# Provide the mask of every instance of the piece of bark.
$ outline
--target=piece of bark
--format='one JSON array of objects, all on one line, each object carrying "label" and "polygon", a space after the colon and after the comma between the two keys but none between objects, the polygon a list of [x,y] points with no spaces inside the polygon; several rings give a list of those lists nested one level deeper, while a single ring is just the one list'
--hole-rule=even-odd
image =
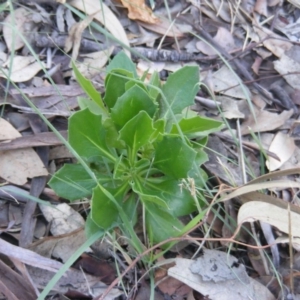
[{"label": "piece of bark", "polygon": [[[9,142],[5,141],[0,143],[0,151],[3,151],[17,149],[32,147],[49,146],[54,146],[63,144],[63,142],[52,132],[42,132],[36,134],[20,137],[10,141]],[[67,131],[60,131],[59,133],[66,139],[67,139],[68,133]]]}]

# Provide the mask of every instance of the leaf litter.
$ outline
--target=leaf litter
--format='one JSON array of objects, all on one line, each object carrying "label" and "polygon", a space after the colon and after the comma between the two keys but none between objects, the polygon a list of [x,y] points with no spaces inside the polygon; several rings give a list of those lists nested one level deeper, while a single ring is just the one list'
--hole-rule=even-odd
[{"label": "leaf litter", "polygon": [[[84,225],[88,203],[78,203],[72,212],[81,218],[73,228],[67,220],[71,207],[45,188],[41,193],[33,191],[39,177],[46,178],[51,165],[51,174],[65,162],[74,163],[74,157],[67,151],[61,152],[63,141],[51,132],[39,131],[32,122],[33,109],[26,101],[27,97],[50,120],[54,127],[66,137],[67,129],[66,120],[78,106],[77,98],[86,95],[74,80],[70,66],[70,58],[63,51],[70,37],[72,41],[68,49],[73,58],[78,60],[80,72],[92,81],[98,91],[103,92],[106,64],[122,47],[138,64],[138,71],[142,73],[151,68],[159,70],[161,80],[165,80],[174,70],[192,62],[201,66],[201,82],[205,83],[196,97],[200,99],[193,108],[201,115],[222,119],[230,130],[210,137],[207,149],[210,160],[204,164],[212,179],[210,183],[213,194],[224,185],[239,187],[232,196],[237,197],[228,205],[216,204],[210,214],[214,230],[206,233],[198,229],[192,235],[200,238],[215,237],[214,246],[208,239],[207,246],[222,247],[222,252],[202,247],[203,253],[195,261],[190,254],[199,251],[197,243],[191,243],[176,254],[175,267],[167,266],[160,281],[167,280],[167,274],[177,279],[166,285],[158,284],[164,294],[194,297],[193,291],[214,299],[225,299],[224,288],[228,299],[244,299],[243,292],[249,292],[256,299],[273,299],[281,295],[300,294],[297,276],[290,268],[289,262],[297,266],[297,257],[288,257],[288,246],[299,252],[296,238],[299,219],[298,198],[299,186],[299,132],[298,128],[299,82],[299,3],[295,1],[241,1],[237,4],[230,1],[148,1],[154,3],[153,10],[142,0],[122,1],[117,5],[109,1],[101,3],[89,0],[50,2],[34,0],[14,2],[14,13],[2,11],[0,15],[4,40],[0,42],[1,84],[3,90],[1,100],[2,111],[0,126],[2,134],[0,146],[1,210],[7,213],[0,216],[1,232],[6,234],[10,242],[28,246],[32,251],[14,246],[0,239],[0,252],[11,258],[19,274],[1,261],[0,272],[9,272],[16,282],[13,286],[0,276],[0,291],[11,299],[23,297],[19,286],[33,300],[54,275],[46,273],[46,269],[56,272],[59,267],[56,258],[66,261],[85,240],[83,232],[77,226]],[[248,244],[247,253],[237,244],[234,252],[230,255],[229,244],[221,239],[230,237],[238,226],[242,225],[249,228],[249,222],[257,220],[272,225],[272,234],[277,243],[284,243],[279,250],[283,258],[275,271],[269,266],[262,268],[255,264],[250,253],[257,253],[263,266],[265,256],[259,250],[260,244],[255,243],[255,231],[237,236],[236,241]],[[71,285],[78,292],[96,297],[104,292],[106,286],[102,285],[98,291],[85,287],[99,281],[96,269],[85,269],[84,280],[79,278],[83,273],[72,268],[52,292],[67,295],[66,285]],[[235,258],[243,255],[249,258],[246,287],[239,289],[239,276],[232,271],[242,263]],[[58,220],[65,230],[57,233],[44,231],[42,239],[37,242],[37,226],[41,220],[55,227]],[[36,206],[30,208],[28,199],[29,195],[51,203],[55,207],[46,211]],[[259,184],[250,180],[269,172],[284,180],[267,183],[263,178]],[[122,252],[129,264],[132,259],[123,251],[117,254],[111,251],[109,256],[117,261],[121,269],[126,268],[119,260]],[[104,277],[111,278],[104,283],[109,285],[117,274],[109,267],[104,267]],[[279,282],[272,277],[276,272],[282,275],[288,291],[281,291]],[[145,279],[140,288],[146,300],[150,294],[149,282]],[[210,272],[216,265],[223,282],[212,280]],[[24,240],[25,219],[34,217],[27,230],[32,238]],[[35,149],[50,148],[51,154],[43,164],[42,154]],[[82,22],[72,13],[73,8],[87,15]],[[123,299],[116,288],[106,299]],[[199,272],[194,269],[198,261],[208,264],[209,268],[201,267]],[[270,289],[257,282],[276,280]],[[234,222],[222,217],[218,211],[224,209]],[[68,211],[58,216],[59,204],[65,206]],[[21,221],[23,229],[21,238],[17,231]],[[82,28],[72,35],[71,26]],[[230,269],[226,264],[230,256],[232,260]],[[241,129],[237,128],[236,120],[241,121]],[[29,265],[40,268],[41,272],[32,269]],[[140,272],[147,271],[140,265]],[[204,105],[205,101],[215,105]],[[133,292],[128,299],[134,299]],[[108,242],[105,247],[111,249]],[[289,284],[294,279],[295,285]],[[105,30],[111,34],[104,35]],[[232,228],[226,231],[229,224]],[[288,237],[280,238],[284,234]]]}]

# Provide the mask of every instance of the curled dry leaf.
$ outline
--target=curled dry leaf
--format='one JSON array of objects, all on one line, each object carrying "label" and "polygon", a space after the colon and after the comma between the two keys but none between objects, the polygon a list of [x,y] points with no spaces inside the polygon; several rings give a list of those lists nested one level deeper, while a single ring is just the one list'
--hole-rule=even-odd
[{"label": "curled dry leaf", "polygon": [[158,18],[154,16],[154,15],[151,9],[146,5],[144,0],[130,0],[132,1],[125,0],[121,0],[123,6],[127,8],[128,10],[128,16],[130,19],[143,21],[143,22],[147,23],[154,24],[158,22]]},{"label": "curled dry leaf", "polygon": [[298,8],[300,8],[300,1],[298,0],[288,0],[289,2]]},{"label": "curled dry leaf", "polygon": [[280,57],[288,50],[293,46],[293,44],[287,41],[282,39],[281,37],[265,27],[253,26],[254,31],[257,33],[265,48],[272,52],[275,56]]},{"label": "curled dry leaf", "polygon": [[[35,151],[31,148],[26,148],[22,149],[19,149],[7,151],[0,151],[0,176],[4,179],[10,182],[18,185],[22,185],[27,182],[27,178],[31,178],[39,176],[47,176],[48,172],[41,160]],[[22,135],[9,123],[5,119],[0,118],[0,132],[1,130],[0,140],[13,139]]]},{"label": "curled dry leaf", "polygon": [[296,148],[296,146],[293,138],[286,134],[281,132],[278,132],[271,143],[269,150],[270,151],[276,154],[280,159],[280,161],[277,160],[271,157],[270,156],[266,162],[266,165],[270,171],[273,171],[280,168],[286,161],[288,161],[293,154]]},{"label": "curled dry leaf", "polygon": [[[94,18],[106,27],[109,32],[117,39],[126,46],[130,47],[129,41],[122,25],[118,19],[108,7],[102,1],[86,0],[85,1],[79,0],[70,0],[69,4],[84,12],[89,15],[95,14]],[[126,50],[126,54],[130,57],[130,52]]]},{"label": "curled dry leaf", "polygon": [[254,5],[254,10],[258,13],[265,16],[266,17],[268,17],[268,1],[266,0],[257,0],[255,6]]},{"label": "curled dry leaf", "polygon": [[73,24],[73,25],[70,29],[69,34],[66,40],[65,45],[65,49],[63,49],[67,52],[71,50],[73,47],[72,56],[72,60],[76,60],[78,55],[81,41],[81,37],[83,32],[89,25],[93,20],[94,17],[97,12],[93,14],[88,16],[83,20],[77,23]]},{"label": "curled dry leaf", "polygon": [[99,74],[99,70],[100,70],[106,65],[109,58],[113,51],[113,47],[108,48],[110,49],[80,55],[80,57],[84,59],[83,60],[82,62],[78,62],[77,65],[78,69],[82,75],[88,78],[92,78],[96,75]]},{"label": "curled dry leaf", "polygon": [[24,45],[24,35],[26,35],[26,32],[31,32],[34,26],[36,25],[32,22],[31,18],[32,14],[29,10],[23,7],[21,7],[14,10],[13,14],[9,14],[5,19],[3,23],[4,23],[3,30],[3,36],[9,51],[21,49]]},{"label": "curled dry leaf", "polygon": [[[281,231],[285,233],[290,234],[297,237],[300,226],[300,216],[297,212],[291,211],[289,213],[288,209],[280,207],[276,205],[269,203],[257,201],[250,201],[250,202],[243,204],[239,210],[238,215],[238,224],[241,224],[245,222],[250,222],[259,220],[272,225],[276,227]],[[291,233],[289,227],[289,223],[291,226]]]},{"label": "curled dry leaf", "polygon": [[0,72],[0,77],[6,78],[9,77],[12,82],[24,82],[29,80],[33,78],[43,67],[43,62],[37,62],[33,56],[22,57],[24,56],[11,56],[9,60],[7,60],[3,65],[4,69],[3,67],[1,74]]}]

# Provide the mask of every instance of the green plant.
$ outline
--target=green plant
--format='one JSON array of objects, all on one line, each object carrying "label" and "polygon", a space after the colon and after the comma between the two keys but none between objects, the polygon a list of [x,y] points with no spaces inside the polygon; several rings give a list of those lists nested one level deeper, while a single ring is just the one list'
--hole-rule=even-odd
[{"label": "green plant", "polygon": [[138,78],[135,66],[124,53],[120,53],[111,62],[107,68],[107,74],[105,82],[105,95],[103,99],[90,82],[80,74],[75,65],[73,67],[77,80],[90,98],[79,100],[81,110],[73,114],[69,120],[69,143],[85,162],[92,174],[81,164],[65,164],[52,178],[49,183],[58,195],[72,201],[91,196],[91,210],[86,227],[88,234],[98,230],[110,230],[115,227],[119,227],[129,236],[137,250],[141,251],[143,246],[134,231],[134,226],[138,219],[138,214],[143,214],[148,238],[151,243],[159,242],[170,237],[182,234],[185,227],[178,218],[198,210],[200,212],[202,205],[201,194],[187,188],[182,183],[184,179],[200,188],[207,179],[206,174],[199,166],[208,159],[203,149],[208,134],[221,128],[221,122],[201,117],[187,108],[194,103],[194,98],[199,89],[199,67],[187,66],[170,75],[166,83],[161,86],[158,74],[153,74],[148,84]]}]

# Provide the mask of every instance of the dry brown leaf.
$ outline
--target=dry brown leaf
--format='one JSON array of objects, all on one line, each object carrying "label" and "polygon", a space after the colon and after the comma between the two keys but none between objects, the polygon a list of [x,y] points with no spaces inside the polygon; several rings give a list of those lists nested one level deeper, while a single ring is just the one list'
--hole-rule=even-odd
[{"label": "dry brown leaf", "polygon": [[266,0],[257,0],[254,7],[254,10],[258,13],[265,16],[266,17],[268,17],[268,1]]},{"label": "dry brown leaf", "polygon": [[291,168],[300,167],[300,148],[298,147],[297,146],[293,154],[288,161],[285,162],[281,167],[282,170],[291,169]]},{"label": "dry brown leaf", "polygon": [[286,134],[281,132],[278,132],[274,138],[270,145],[269,150],[270,151],[276,154],[280,159],[280,161],[277,160],[271,157],[270,156],[266,162],[266,165],[270,171],[273,171],[278,169],[287,161],[288,161],[293,154],[296,148],[296,146],[293,138]]},{"label": "dry brown leaf", "polygon": [[25,56],[27,57],[19,56],[12,56],[3,64],[3,68],[1,74],[0,72],[0,77],[7,78],[8,76],[10,80],[14,82],[24,82],[29,80],[33,78],[43,67],[43,62],[37,62],[33,56]]},{"label": "dry brown leaf", "polygon": [[15,55],[11,55],[7,60],[2,66],[7,69],[9,69],[11,73],[13,73],[19,71],[23,69],[32,63],[35,62],[35,58],[32,56],[25,56],[27,57]]},{"label": "dry brown leaf", "polygon": [[245,114],[241,112],[239,107],[238,104],[239,101],[247,101],[245,100],[235,100],[230,97],[222,96],[218,96],[216,99],[221,102],[222,112],[223,110],[223,116],[228,119],[230,119],[245,118]]},{"label": "dry brown leaf", "polygon": [[[11,90],[12,95],[16,95],[16,97],[11,97],[6,100],[6,103],[8,103],[14,107],[18,108],[21,111],[32,112],[32,109],[21,104],[17,100],[19,96],[24,94],[29,97],[33,104],[44,114],[48,114],[69,116],[74,109],[78,107],[77,97],[85,95],[81,88],[78,84],[74,84],[70,85],[57,85],[53,86],[33,87],[29,87],[17,90],[16,88]],[[3,101],[0,97],[0,104],[3,104],[5,99]]]},{"label": "dry brown leaf", "polygon": [[262,41],[263,45],[276,56],[280,57],[288,50],[293,46],[293,44],[287,41],[282,39],[282,37],[276,34],[272,31],[264,27],[254,26],[253,27],[254,31],[256,32]]},{"label": "dry brown leaf", "polygon": [[268,4],[270,7],[278,5],[280,2],[281,4],[281,0],[269,0],[268,3]]},{"label": "dry brown leaf", "polygon": [[[89,0],[81,1],[83,0],[70,0],[69,4],[84,12],[89,15],[95,14],[95,19],[105,26],[110,33],[117,39],[129,48],[130,46],[126,33],[122,25],[118,19],[108,7],[105,3],[99,1]],[[125,50],[126,54],[130,57],[130,51]]]},{"label": "dry brown leaf", "polygon": [[121,0],[123,6],[127,8],[128,10],[128,17],[133,20],[138,20],[142,21],[146,23],[154,24],[158,22],[159,20],[153,13],[151,9],[146,5],[144,0]]},{"label": "dry brown leaf", "polygon": [[279,17],[275,22],[275,27],[278,31],[282,32],[285,36],[289,38],[290,41],[295,42],[299,42],[300,39],[299,34],[300,25],[300,21],[298,18],[295,22],[291,22],[293,19],[286,18],[284,19],[290,21],[287,25],[285,21],[284,23]]},{"label": "dry brown leaf", "polygon": [[[207,295],[210,299],[219,300],[226,300],[237,299],[237,295],[239,295],[239,299],[257,299],[274,300],[275,298],[267,288],[255,280],[249,277],[249,282],[251,283],[246,284],[241,282],[239,278],[228,280],[222,282],[204,281],[200,275],[192,273],[191,268],[195,261],[190,259],[176,258],[176,266],[169,269],[168,271],[168,275],[177,279],[204,295]],[[227,255],[226,253],[223,254]]]},{"label": "dry brown leaf", "polygon": [[38,254],[42,255],[44,257],[52,258],[50,257],[61,258],[62,262],[66,262],[73,254],[86,240],[86,236],[83,228],[63,235],[57,236],[52,236],[46,237],[36,242],[30,246],[29,250],[31,250]]},{"label": "dry brown leaf", "polygon": [[[2,151],[6,150],[5,151],[14,149],[18,149],[32,147],[42,146],[46,146],[61,145],[62,141],[52,132],[42,132],[36,134],[25,136],[17,137],[10,141],[0,142],[0,150]],[[66,140],[67,138],[67,131],[61,131],[59,132]],[[0,141],[1,139],[1,133],[0,135]],[[50,151],[51,153],[51,148]]]},{"label": "dry brown leaf", "polygon": [[291,86],[295,89],[300,89],[299,75],[300,69],[300,63],[288,56],[283,54],[280,58],[279,60],[274,61],[274,67],[277,71],[278,73],[282,75],[289,84]]},{"label": "dry brown leaf", "polygon": [[[64,294],[68,293],[71,290],[76,292],[80,295],[84,295],[88,296],[92,294],[96,298],[100,298],[101,294],[103,294],[108,286],[101,282],[98,277],[88,274],[82,270],[78,270],[71,267],[58,281],[52,289],[55,293]],[[28,267],[28,271],[32,280],[40,290],[43,290],[45,287],[53,277],[55,273],[39,269],[38,268]],[[122,296],[122,291],[116,288],[111,290],[104,300],[112,300],[117,299],[121,294]],[[78,297],[82,299],[87,297]]]},{"label": "dry brown leaf", "polygon": [[241,86],[240,83],[234,73],[225,65],[224,64],[217,72],[213,73],[212,77],[212,81],[214,88],[214,92],[218,92],[231,97],[242,99],[247,99],[250,95],[250,93],[248,89],[245,85]]},{"label": "dry brown leaf", "polygon": [[78,55],[81,42],[81,37],[83,32],[89,25],[93,20],[97,12],[93,14],[88,16],[83,20],[79,22],[74,24],[71,28],[68,36],[65,43],[65,48],[63,49],[67,52],[69,52],[73,47],[72,56],[72,60],[76,60]]},{"label": "dry brown leaf", "polygon": [[[24,36],[27,32],[31,32],[35,25],[31,19],[32,14],[29,9],[23,8],[25,7],[21,7],[14,10],[13,14],[9,14],[5,19],[3,23],[4,24],[3,29],[3,36],[9,51],[21,49],[24,45]],[[22,38],[23,35],[23,40]]]},{"label": "dry brown leaf", "polygon": [[[281,207],[288,204],[277,198],[256,192],[256,191],[265,189],[292,188],[300,188],[300,183],[294,181],[288,180],[277,180],[265,182],[259,182],[254,180],[249,183],[245,185],[238,188],[229,194],[222,197],[221,200],[223,201],[227,201],[236,197],[241,197],[242,202],[249,201],[253,201],[253,199],[259,200],[263,202],[267,202],[272,201],[272,203],[276,203],[277,207]],[[300,214],[300,207],[293,205],[291,210],[296,212]],[[262,176],[255,180],[261,180]],[[251,196],[255,193],[259,195]],[[265,201],[264,197],[268,198]],[[275,173],[277,172],[272,172]]]},{"label": "dry brown leaf", "polygon": [[[18,185],[22,185],[27,182],[27,178],[31,178],[39,176],[47,176],[48,172],[41,160],[35,151],[31,148],[23,148],[25,149],[20,149],[5,151],[0,151],[0,176],[4,179],[10,182]],[[21,136],[19,132],[9,123],[5,119],[0,118],[0,140],[7,140],[16,138]]]},{"label": "dry brown leaf", "polygon": [[[226,51],[230,52],[234,47],[235,49],[235,44],[234,39],[231,33],[226,28],[220,27],[219,26],[217,33],[213,38],[216,43]],[[203,53],[209,55],[213,55],[217,54],[213,47],[209,45],[203,41],[198,41],[196,44],[197,49]]]},{"label": "dry brown leaf", "polygon": [[211,2],[214,7],[216,15],[221,18],[226,22],[230,23],[232,18],[232,15],[230,5],[227,1],[217,0],[212,0]]},{"label": "dry brown leaf", "polygon": [[288,0],[289,2],[298,8],[300,8],[300,1],[298,0]]},{"label": "dry brown leaf", "polygon": [[100,70],[106,65],[109,58],[113,51],[114,47],[109,47],[111,48],[102,51],[92,52],[94,53],[83,54],[79,56],[84,59],[82,60],[84,61],[76,63],[78,69],[82,75],[88,78],[92,78],[96,75],[99,74],[99,70]]},{"label": "dry brown leaf", "polygon": [[239,210],[238,215],[238,224],[241,224],[245,222],[252,222],[258,220],[262,221],[276,227],[281,231],[285,233],[290,234],[289,229],[289,223],[291,226],[292,236],[297,236],[299,231],[300,223],[300,216],[298,213],[291,211],[290,214],[291,219],[289,222],[289,214],[287,209],[279,207],[270,203],[263,202],[257,201],[251,201],[242,205]]},{"label": "dry brown leaf", "polygon": [[243,136],[252,132],[260,132],[271,131],[283,125],[294,113],[293,109],[292,109],[288,111],[284,111],[283,110],[281,114],[272,113],[265,110],[259,110],[254,107],[254,111],[256,119],[256,121],[254,118],[252,114],[248,116],[248,120],[244,121],[241,127],[241,132]]},{"label": "dry brown leaf", "polygon": [[79,228],[84,227],[85,223],[83,217],[66,203],[62,203],[54,207],[44,205],[40,205],[40,208],[43,214],[46,219],[51,225],[50,230],[53,236],[61,235],[64,234],[69,233]]},{"label": "dry brown leaf", "polygon": [[263,60],[260,56],[256,56],[255,59],[255,60],[251,67],[255,74],[258,75],[259,75],[259,70],[261,65],[263,61]]},{"label": "dry brown leaf", "polygon": [[159,22],[160,23],[151,24],[143,22],[138,22],[141,26],[156,33],[169,37],[175,37],[180,38],[178,37],[183,37],[185,33],[188,33],[193,31],[192,26],[191,26],[187,24],[176,24],[168,19],[164,18],[161,18]]}]

